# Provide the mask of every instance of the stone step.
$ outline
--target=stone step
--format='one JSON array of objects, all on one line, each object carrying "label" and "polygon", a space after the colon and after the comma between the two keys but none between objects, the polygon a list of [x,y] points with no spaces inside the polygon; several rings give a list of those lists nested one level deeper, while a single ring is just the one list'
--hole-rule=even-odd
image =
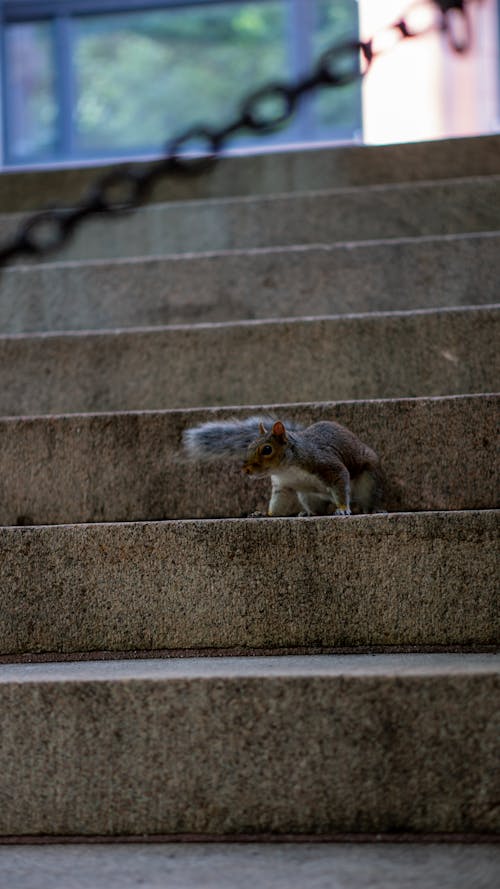
[{"label": "stone step", "polygon": [[470,843],[448,842],[441,844],[426,842],[322,842],[181,843],[143,842],[130,843],[66,844],[34,845],[0,845],[0,867],[8,889],[92,889],[162,889],[166,886],[178,889],[261,889],[347,889],[430,889],[494,889],[500,868],[500,846],[492,842]]},{"label": "stone step", "polygon": [[[262,196],[153,204],[116,219],[91,220],[85,223],[68,246],[56,254],[58,259],[102,259],[205,251],[353,241],[426,235],[440,235],[500,230],[500,174],[468,178],[278,194]],[[16,230],[24,216],[16,213],[0,215],[0,240],[5,239]]]},{"label": "stone step", "polygon": [[0,413],[4,416],[132,410],[154,410],[252,403],[256,398],[261,402],[364,399],[383,397],[430,396],[498,391],[500,387],[499,331],[500,317],[499,305],[467,308],[241,322],[87,333],[13,335],[0,338]]},{"label": "stone step", "polygon": [[253,658],[217,658],[8,665],[0,667],[0,702],[3,740],[0,755],[3,795],[0,817],[1,835],[112,835],[213,834],[330,834],[335,832],[410,833],[455,832],[493,834],[500,828],[495,777],[498,758],[500,659],[494,655],[420,654]]},{"label": "stone step", "polygon": [[63,262],[6,267],[0,278],[0,333],[98,329],[260,319],[355,312],[386,311],[495,303],[499,300],[500,254],[500,232],[478,234],[433,236],[367,242],[275,248],[150,258]]},{"label": "stone step", "polygon": [[[496,135],[382,146],[339,145],[301,150],[277,151],[267,149],[253,155],[225,157],[205,175],[193,177],[168,177],[159,182],[152,196],[157,201],[197,199],[320,189],[326,187],[358,186],[389,182],[453,178],[500,173],[500,137]],[[98,176],[130,166],[126,164],[86,166],[3,173],[0,177],[0,207],[3,212],[23,211],[53,205],[57,202],[74,204]]]},{"label": "stone step", "polygon": [[499,528],[499,512],[487,510],[324,518],[255,519],[49,526],[0,529],[0,587],[3,593],[0,620],[0,653],[6,657],[65,654],[157,651],[203,653],[349,649],[385,649],[499,646],[500,640],[496,546]]},{"label": "stone step", "polygon": [[0,524],[12,525],[155,520],[183,518],[242,517],[257,511],[266,511],[270,487],[267,479],[253,479],[242,473],[239,460],[221,460],[207,464],[186,460],[181,450],[182,431],[201,422],[247,416],[262,412],[307,425],[320,420],[335,420],[349,428],[379,453],[385,475],[386,508],[391,511],[478,509],[498,507],[498,488],[493,482],[496,463],[498,396],[477,395],[443,398],[387,400],[222,409],[67,416],[0,420]]}]

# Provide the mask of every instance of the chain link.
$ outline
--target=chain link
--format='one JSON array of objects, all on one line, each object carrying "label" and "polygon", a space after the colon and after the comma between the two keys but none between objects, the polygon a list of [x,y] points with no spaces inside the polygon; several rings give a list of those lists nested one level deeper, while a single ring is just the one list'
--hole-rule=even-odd
[{"label": "chain link", "polygon": [[[171,140],[166,146],[163,158],[148,165],[120,167],[97,178],[76,208],[57,207],[35,213],[24,221],[11,241],[0,247],[0,266],[20,255],[40,257],[57,251],[69,240],[78,226],[87,218],[98,215],[118,215],[132,210],[145,203],[157,181],[167,176],[201,175],[216,162],[229,139],[237,132],[247,130],[258,133],[270,133],[281,127],[291,118],[303,96],[319,88],[338,88],[359,80],[367,74],[375,58],[391,50],[401,41],[422,36],[432,31],[440,31],[446,34],[450,48],[455,52],[462,53],[470,49],[473,40],[468,4],[478,0],[417,0],[410,5],[402,19],[384,28],[367,41],[347,41],[334,44],[321,55],[311,74],[293,83],[271,83],[247,96],[241,103],[239,114],[233,121],[217,130],[204,125],[192,126]],[[196,156],[187,156],[191,149],[196,149]]]}]

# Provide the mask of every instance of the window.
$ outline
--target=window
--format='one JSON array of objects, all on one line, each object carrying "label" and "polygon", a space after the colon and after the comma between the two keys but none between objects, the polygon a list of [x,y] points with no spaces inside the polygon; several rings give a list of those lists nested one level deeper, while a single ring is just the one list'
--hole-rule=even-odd
[{"label": "window", "polygon": [[[315,57],[330,43],[358,34],[357,0],[143,0],[80,0],[3,0],[2,49],[3,165],[34,164],[76,160],[155,154],[161,151],[165,142],[185,127],[200,122],[221,126],[231,118],[244,94],[269,80],[295,77],[309,69]],[[241,136],[232,143],[236,148],[264,144],[352,139],[360,132],[361,108],[359,83],[339,90],[326,90],[303,102],[297,115],[289,126],[269,137]]]}]

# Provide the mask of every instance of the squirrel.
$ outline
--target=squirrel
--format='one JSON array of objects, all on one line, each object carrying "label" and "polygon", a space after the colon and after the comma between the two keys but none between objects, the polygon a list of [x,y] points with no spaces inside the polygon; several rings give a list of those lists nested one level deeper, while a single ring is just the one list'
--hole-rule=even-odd
[{"label": "squirrel", "polygon": [[381,479],[378,455],[345,427],[333,421],[321,421],[305,427],[292,423],[285,425],[282,421],[269,417],[254,416],[246,419],[221,422],[210,422],[185,430],[183,437],[185,449],[191,457],[207,460],[218,458],[238,457],[244,460],[242,468],[247,475],[270,476],[272,489],[267,516],[306,516],[332,514],[348,517],[352,512],[372,512],[377,510],[381,491]]}]

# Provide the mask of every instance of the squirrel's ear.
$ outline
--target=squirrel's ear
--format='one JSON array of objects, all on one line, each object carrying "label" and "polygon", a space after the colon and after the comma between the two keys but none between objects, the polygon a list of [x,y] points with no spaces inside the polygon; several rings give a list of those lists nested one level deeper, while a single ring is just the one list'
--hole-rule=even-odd
[{"label": "squirrel's ear", "polygon": [[272,428],[272,434],[276,437],[281,439],[286,440],[286,431],[284,425],[281,421],[276,421]]},{"label": "squirrel's ear", "polygon": [[266,431],[263,422],[259,422],[259,432],[261,435],[265,435],[266,433]]}]

